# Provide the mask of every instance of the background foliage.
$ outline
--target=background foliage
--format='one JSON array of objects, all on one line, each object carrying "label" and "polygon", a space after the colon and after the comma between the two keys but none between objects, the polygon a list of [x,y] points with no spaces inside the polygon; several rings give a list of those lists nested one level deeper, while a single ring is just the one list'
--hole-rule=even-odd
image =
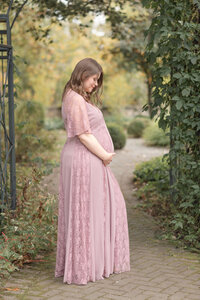
[{"label": "background foliage", "polygon": [[[50,105],[60,105],[62,90],[72,71],[76,63],[81,59],[87,56],[91,56],[98,60],[103,67],[105,75],[103,101],[110,111],[118,111],[125,106],[131,104],[133,107],[136,103],[140,107],[146,103],[146,95],[140,91],[145,88],[145,76],[143,71],[135,72],[136,65],[124,71],[119,67],[124,58],[111,53],[109,49],[113,48],[117,41],[113,38],[111,24],[122,22],[125,17],[127,11],[131,11],[130,7],[123,10],[122,7],[129,1],[95,1],[72,1],[65,3],[56,0],[50,1],[43,1],[31,0],[25,1],[19,0],[15,0],[11,12],[11,20],[18,9],[24,2],[26,2],[15,23],[12,29],[12,37],[14,49],[15,67],[15,84],[17,96],[14,98],[18,101],[24,101],[31,100],[42,102],[46,107]],[[1,8],[5,10],[9,1],[4,1],[0,0]],[[142,32],[141,34],[140,44],[142,44]],[[100,19],[97,23],[95,18]],[[104,22],[100,22],[103,18]],[[141,27],[138,32],[143,29]]]}]

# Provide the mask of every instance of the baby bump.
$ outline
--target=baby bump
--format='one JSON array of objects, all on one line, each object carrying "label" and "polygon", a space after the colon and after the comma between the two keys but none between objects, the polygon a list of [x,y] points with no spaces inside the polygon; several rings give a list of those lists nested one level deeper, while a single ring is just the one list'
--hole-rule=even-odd
[{"label": "baby bump", "polygon": [[108,152],[114,152],[114,147],[112,139],[108,130],[106,126],[102,128],[101,127],[101,131],[100,129],[99,131],[95,133],[95,135],[97,139],[104,149]]}]

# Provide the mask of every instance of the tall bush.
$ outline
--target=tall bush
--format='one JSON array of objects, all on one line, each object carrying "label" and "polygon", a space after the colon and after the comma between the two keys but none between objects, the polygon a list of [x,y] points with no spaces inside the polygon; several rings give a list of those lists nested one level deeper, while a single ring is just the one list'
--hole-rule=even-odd
[{"label": "tall bush", "polygon": [[125,146],[126,142],[126,135],[122,127],[112,122],[108,123],[107,122],[107,127],[111,136],[113,142],[114,148],[115,150],[120,149],[121,149]]},{"label": "tall bush", "polygon": [[1,232],[0,239],[0,287],[3,282],[13,271],[17,270],[25,264],[34,261],[38,254],[44,252],[48,252],[54,248],[56,240],[57,216],[57,200],[55,196],[48,193],[40,183],[43,175],[43,171],[35,165],[33,165],[32,172],[27,175],[23,168],[19,167],[18,170],[18,176],[17,193],[18,197],[17,206],[15,212],[5,208],[4,212],[0,212],[0,228]]},{"label": "tall bush", "polygon": [[47,132],[44,128],[44,109],[41,103],[34,101],[26,101],[20,103],[17,107],[15,115],[16,115],[16,127],[15,125],[16,133],[16,155],[17,161],[23,160],[26,161],[30,160],[34,157],[35,153],[38,153],[42,151],[47,148],[52,148],[54,144],[54,140],[52,140],[50,135],[47,136]]},{"label": "tall bush", "polygon": [[158,127],[157,123],[153,122],[151,124],[144,129],[142,136],[144,139],[146,144],[150,146],[159,146],[163,147],[164,146],[168,146],[169,144],[169,139],[168,132],[165,132],[162,130],[163,129]]},{"label": "tall bush", "polygon": [[144,132],[145,125],[144,121],[138,118],[137,119],[133,119],[131,123],[130,121],[129,127],[127,129],[127,133],[132,136],[137,138],[142,136],[143,130]]}]

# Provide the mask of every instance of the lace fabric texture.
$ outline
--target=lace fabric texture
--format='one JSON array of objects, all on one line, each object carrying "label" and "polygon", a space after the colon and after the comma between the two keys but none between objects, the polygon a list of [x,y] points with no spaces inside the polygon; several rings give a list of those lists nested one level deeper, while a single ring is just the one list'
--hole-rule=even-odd
[{"label": "lace fabric texture", "polygon": [[88,117],[86,105],[86,102],[82,96],[77,93],[72,92],[71,90],[71,98],[67,97],[68,93],[64,98],[62,108],[62,116],[64,120],[65,127],[67,131],[67,135],[69,139],[70,138],[73,137],[82,133],[92,133]]},{"label": "lace fabric texture", "polygon": [[91,279],[92,268],[91,251],[91,236],[90,227],[91,223],[90,208],[91,204],[90,201],[90,182],[89,184],[90,175],[89,152],[84,150],[82,146],[82,150],[77,151],[77,157],[73,161],[73,167],[72,182],[73,180],[71,199],[71,212],[69,222],[70,225],[69,230],[69,243],[68,254],[65,267],[67,271],[64,277],[64,281],[70,283],[72,282],[80,284],[84,284]]},{"label": "lace fabric texture", "polygon": [[62,105],[62,115],[67,133],[68,138],[62,150],[60,164],[60,169],[58,219],[57,249],[56,260],[55,277],[63,276],[63,283],[87,284],[89,281],[93,281],[103,279],[113,273],[119,273],[131,270],[130,269],[129,240],[126,207],[124,199],[117,181],[109,166],[105,167],[101,160],[87,149],[76,136],[84,132],[93,133],[99,142],[107,151],[112,152],[114,151],[113,143],[105,123],[102,112],[96,107],[86,102],[80,95],[72,90],[66,97]]}]

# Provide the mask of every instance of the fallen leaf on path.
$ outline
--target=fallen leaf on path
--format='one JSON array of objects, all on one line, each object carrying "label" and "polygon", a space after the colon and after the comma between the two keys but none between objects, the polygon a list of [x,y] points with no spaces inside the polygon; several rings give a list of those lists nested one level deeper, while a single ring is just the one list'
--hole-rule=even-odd
[{"label": "fallen leaf on path", "polygon": [[17,288],[4,288],[4,290],[11,291],[19,291],[21,289]]}]

